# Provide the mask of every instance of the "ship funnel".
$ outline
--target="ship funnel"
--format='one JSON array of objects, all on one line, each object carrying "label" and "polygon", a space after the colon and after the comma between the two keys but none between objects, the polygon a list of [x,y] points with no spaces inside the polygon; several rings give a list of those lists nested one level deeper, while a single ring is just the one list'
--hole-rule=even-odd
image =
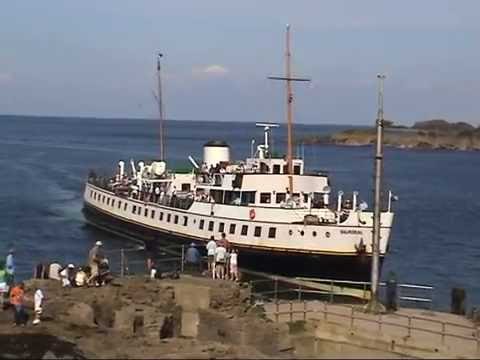
[{"label": "ship funnel", "polygon": [[218,164],[224,162],[230,162],[230,147],[226,142],[217,140],[213,140],[206,143],[203,148],[203,160],[207,165],[208,167],[213,166],[215,167]]}]

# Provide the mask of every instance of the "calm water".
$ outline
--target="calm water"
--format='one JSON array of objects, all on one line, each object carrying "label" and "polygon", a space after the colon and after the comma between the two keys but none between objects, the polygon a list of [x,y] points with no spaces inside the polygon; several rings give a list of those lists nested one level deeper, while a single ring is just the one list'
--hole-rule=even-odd
[{"label": "calm water", "polygon": [[[2,175],[0,179],[0,253],[4,253],[9,245],[13,244],[17,250],[18,271],[27,277],[36,262],[50,260],[84,263],[88,249],[99,236],[113,249],[125,245],[124,240],[100,233],[85,226],[81,211],[83,183],[90,167],[105,173],[113,172],[119,159],[150,159],[158,153],[158,123],[150,120],[111,120],[14,117],[0,117],[0,165]],[[469,304],[480,304],[480,285],[477,280],[480,273],[480,249],[478,216],[480,212],[480,192],[476,190],[480,173],[480,155],[474,152],[420,151],[386,149],[385,187],[392,189],[401,198],[395,205],[397,215],[392,236],[391,250],[386,260],[384,274],[393,269],[401,282],[425,283],[436,286],[436,305],[448,306],[450,287],[459,286],[467,288],[467,296]],[[249,155],[251,137],[262,140],[262,129],[256,129],[252,123],[228,123],[173,121],[168,124],[168,159],[176,166],[186,166],[188,154],[201,159],[202,146],[208,139],[224,139],[231,145],[235,159]],[[362,197],[371,205],[372,191],[373,149],[369,147],[305,146],[304,152],[307,168],[329,171],[335,190],[359,190]],[[333,126],[300,126],[296,126],[296,134],[328,133],[342,128]],[[277,149],[282,151],[284,144],[284,127],[274,133]]]}]

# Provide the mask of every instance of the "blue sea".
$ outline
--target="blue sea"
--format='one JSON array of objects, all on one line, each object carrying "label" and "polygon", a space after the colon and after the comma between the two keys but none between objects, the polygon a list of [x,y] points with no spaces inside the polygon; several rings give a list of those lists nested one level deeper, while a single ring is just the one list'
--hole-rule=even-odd
[{"label": "blue sea", "polygon": [[[107,119],[0,116],[0,215],[0,256],[5,255],[9,246],[15,246],[18,271],[22,277],[29,277],[36,263],[52,261],[84,263],[88,250],[96,240],[102,239],[110,249],[131,246],[123,239],[86,227],[81,211],[83,187],[89,169],[108,174],[115,171],[118,160],[137,160],[157,158],[159,151],[159,125],[157,121],[137,119]],[[480,273],[480,192],[477,187],[480,176],[480,156],[478,152],[407,150],[387,148],[385,152],[385,189],[391,189],[400,199],[394,203],[396,215],[391,241],[390,252],[386,258],[383,275],[393,269],[400,282],[431,285],[435,286],[435,307],[445,308],[449,307],[451,287],[465,287],[469,305],[480,305],[480,282],[476,280]],[[188,166],[187,155],[201,160],[203,143],[211,139],[222,139],[228,142],[235,158],[243,158],[250,153],[251,138],[262,141],[262,130],[251,123],[188,121],[172,121],[167,124],[167,155],[169,166],[182,167]],[[359,191],[362,198],[371,206],[373,191],[373,147],[344,147],[328,145],[306,145],[298,151],[304,156],[307,169],[327,171],[330,175],[334,190]],[[327,134],[346,128],[332,125],[295,125],[295,135],[300,136],[308,134]],[[274,147],[279,153],[285,149],[285,126],[274,130]]]}]

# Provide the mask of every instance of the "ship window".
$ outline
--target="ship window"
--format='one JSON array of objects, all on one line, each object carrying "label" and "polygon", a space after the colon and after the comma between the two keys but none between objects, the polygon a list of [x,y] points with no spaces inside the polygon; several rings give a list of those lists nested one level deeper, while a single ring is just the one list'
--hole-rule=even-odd
[{"label": "ship window", "polygon": [[289,233],[289,235],[292,236],[293,234],[293,232],[290,228]]},{"label": "ship window", "polygon": [[254,236],[256,237],[260,237],[261,235],[261,228],[260,226],[256,226],[254,230]]},{"label": "ship window", "polygon": [[180,216],[176,215],[174,217],[174,223],[177,224],[178,224],[179,217]]},{"label": "ship window", "polygon": [[276,228],[274,227],[270,227],[269,230],[268,234],[268,238],[275,238],[276,236]]},{"label": "ship window", "polygon": [[276,203],[278,204],[284,202],[285,202],[286,198],[286,193],[276,193]]},{"label": "ship window", "polygon": [[234,223],[230,224],[229,232],[230,234],[234,234],[235,233],[236,225],[237,224],[232,224]]},{"label": "ship window", "polygon": [[118,209],[120,209],[122,204],[122,203],[120,200],[118,203]]},{"label": "ship window", "polygon": [[161,222],[163,219],[164,213],[162,212],[160,212],[159,219]]},{"label": "ship window", "polygon": [[281,169],[279,164],[275,164],[277,165],[273,165],[273,173],[275,174],[279,174]]},{"label": "ship window", "polygon": [[147,217],[148,215],[148,210],[146,207],[144,211],[144,216]]},{"label": "ship window", "polygon": [[271,193],[260,193],[260,203],[270,203],[271,201]]},{"label": "ship window", "polygon": [[124,206],[124,211],[127,211],[128,203],[125,203]]},{"label": "ship window", "polygon": [[136,212],[136,205],[133,205],[132,209],[132,213],[135,214]]},{"label": "ship window", "polygon": [[255,203],[255,192],[253,191],[249,191],[245,192],[242,192],[241,195],[241,204],[243,205],[247,205],[253,203]]},{"label": "ship window", "polygon": [[181,186],[181,191],[184,192],[189,192],[190,190],[190,184],[188,183],[182,183]]},{"label": "ship window", "polygon": [[304,231],[302,231],[304,230],[300,231],[301,236],[304,236]]},{"label": "ship window", "polygon": [[113,208],[115,204],[115,200],[113,199],[112,199],[111,205]]},{"label": "ship window", "polygon": [[316,237],[317,236],[317,232],[315,231],[312,232],[313,237]]},{"label": "ship window", "polygon": [[93,199],[96,200],[96,194],[94,191],[93,195]]},{"label": "ship window", "polygon": [[224,191],[222,190],[211,190],[210,193],[210,195],[213,199],[215,203],[219,204],[223,203],[223,199]]},{"label": "ship window", "polygon": [[213,231],[214,229],[214,223],[213,221],[209,221],[208,230],[209,231]]},{"label": "ship window", "polygon": [[248,225],[242,225],[241,231],[241,235],[244,236],[246,236],[248,232]]},{"label": "ship window", "polygon": [[154,219],[155,215],[155,210],[151,210],[151,218]]},{"label": "ship window", "polygon": [[142,208],[140,207],[138,207],[137,212],[138,215],[140,215],[142,211]]},{"label": "ship window", "polygon": [[202,230],[204,229],[204,225],[205,221],[204,219],[201,219],[199,223],[199,229]]},{"label": "ship window", "polygon": [[167,214],[167,222],[170,222],[171,220],[171,214],[169,214],[171,213]]},{"label": "ship window", "polygon": [[93,197],[93,192],[94,191],[90,190],[90,197]]},{"label": "ship window", "polygon": [[221,222],[220,221],[218,228],[218,232],[223,233],[225,228],[225,223]]},{"label": "ship window", "polygon": [[188,218],[189,217],[185,216],[184,217],[183,225],[186,226],[188,225]]},{"label": "ship window", "polygon": [[309,195],[308,193],[304,194],[306,193],[303,194],[304,200],[303,198],[304,203],[308,203]]},{"label": "ship window", "polygon": [[110,205],[110,199],[108,196],[107,201],[107,205]]},{"label": "ship window", "polygon": [[299,175],[300,173],[300,167],[301,169],[300,165],[295,165],[293,168],[293,170],[294,174]]}]

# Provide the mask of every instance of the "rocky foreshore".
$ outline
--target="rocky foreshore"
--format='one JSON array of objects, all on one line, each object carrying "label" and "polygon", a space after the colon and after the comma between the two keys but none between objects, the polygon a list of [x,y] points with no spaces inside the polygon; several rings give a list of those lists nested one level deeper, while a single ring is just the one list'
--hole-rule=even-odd
[{"label": "rocky foreshore", "polygon": [[[416,123],[412,127],[400,126],[396,126],[390,122],[385,122],[384,145],[394,147],[408,149],[419,149],[470,150],[480,150],[480,127],[475,127],[467,123],[462,122],[456,123],[450,123],[445,120],[430,120]],[[363,146],[375,144],[376,139],[376,132],[375,128],[359,128],[346,130],[329,136],[311,136],[301,140],[307,144],[328,144],[352,146]]]}]

